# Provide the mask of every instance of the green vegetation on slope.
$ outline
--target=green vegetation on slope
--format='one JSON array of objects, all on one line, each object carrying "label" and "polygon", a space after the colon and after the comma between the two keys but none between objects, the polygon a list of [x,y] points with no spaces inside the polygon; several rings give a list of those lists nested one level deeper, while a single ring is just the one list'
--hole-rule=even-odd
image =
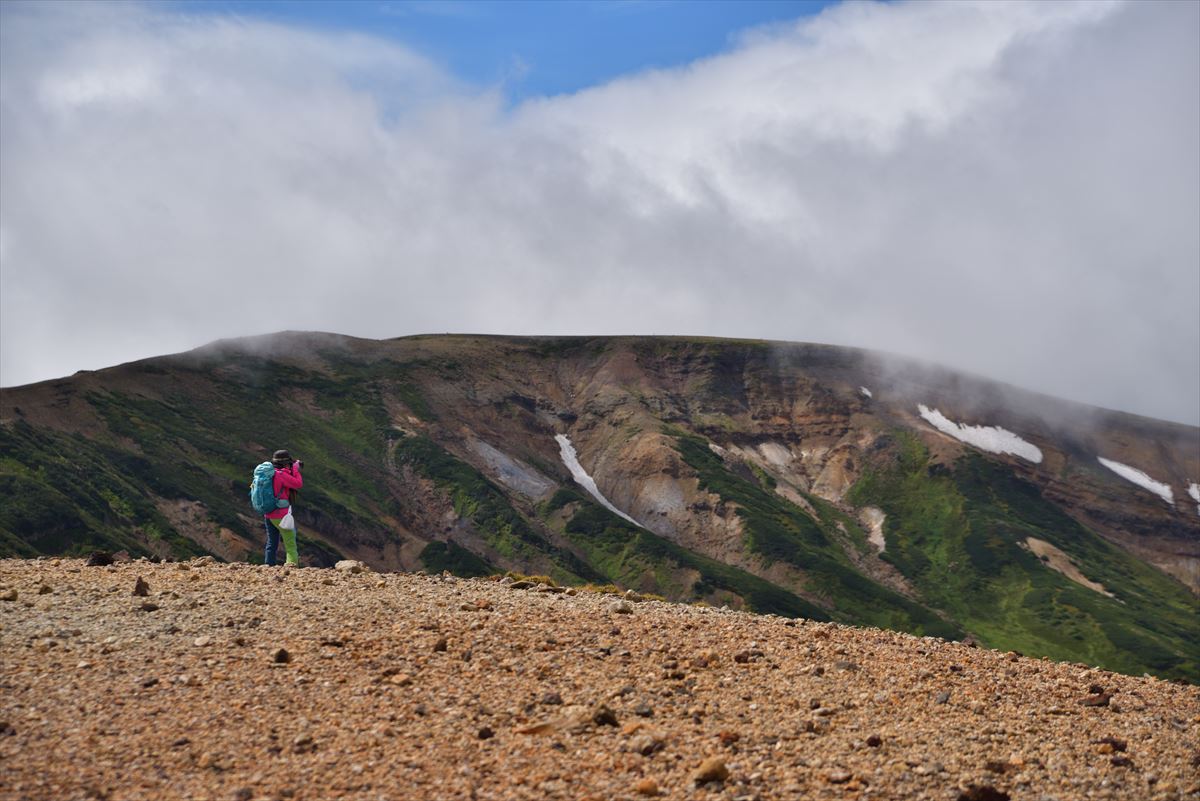
[{"label": "green vegetation on slope", "polygon": [[[582,550],[608,581],[620,586],[631,587],[681,600],[697,600],[721,590],[741,597],[752,611],[821,620],[830,619],[824,611],[794,594],[746,571],[704,557],[630,523],[575,490],[562,488],[546,504],[547,513],[575,503],[575,511],[565,525],[565,534]],[[696,572],[700,577],[689,587],[679,586],[676,576],[682,570]]]},{"label": "green vegetation on slope", "polygon": [[114,462],[103,448],[81,436],[34,428],[23,421],[0,427],[0,498],[0,556],[34,556],[40,554],[81,554],[93,550],[127,550],[133,555],[152,555],[142,542],[161,543],[166,552],[181,558],[197,555],[204,552],[174,529],[148,498],[136,474],[125,471],[119,462]]},{"label": "green vegetation on slope", "polygon": [[[377,543],[392,536],[378,521],[398,508],[380,478],[390,425],[382,397],[397,397],[419,418],[432,414],[400,363],[344,363],[328,375],[248,357],[214,367],[175,366],[159,398],[126,392],[93,392],[84,396],[108,429],[87,438],[16,423],[0,427],[0,486],[13,501],[0,510],[0,554],[76,553],[97,548],[129,550],[133,554],[147,553],[147,545],[162,539],[171,555],[182,557],[204,553],[186,531],[176,531],[156,508],[155,499],[200,501],[213,521],[255,543],[262,538],[246,496],[252,466],[280,446],[305,460],[306,487],[301,491],[297,515],[329,520]],[[337,549],[313,540],[305,552],[320,563],[339,556]],[[157,376],[163,369],[146,364],[140,371]]]},{"label": "green vegetation on slope", "polygon": [[472,552],[452,541],[435,541],[429,543],[422,551],[420,555],[421,562],[427,570],[436,573],[447,571],[454,575],[467,578],[493,575],[501,571],[487,561]]},{"label": "green vegetation on slope", "polygon": [[670,429],[683,460],[697,472],[701,487],[736,505],[748,550],[761,556],[767,564],[781,561],[806,572],[806,588],[828,600],[828,606],[835,619],[914,633],[954,638],[963,636],[961,629],[937,616],[934,612],[870,580],[852,567],[842,551],[806,512],[755,481],[750,481],[730,471],[702,437]]},{"label": "green vegetation on slope", "polygon": [[[974,453],[961,458],[952,471],[931,463],[928,452],[914,436],[897,433],[898,455],[894,463],[866,473],[847,497],[853,504],[878,506],[887,514],[885,558],[907,575],[924,595],[991,646],[1093,664],[1128,673],[1148,671],[1164,676],[1200,680],[1200,639],[1197,634],[1200,606],[1185,588],[1101,539],[1042,497],[1035,486],[1015,476],[1009,467]],[[1100,583],[1116,597],[1111,598],[1066,579],[1021,545],[1028,536],[1043,540],[1066,552],[1091,580]]]}]

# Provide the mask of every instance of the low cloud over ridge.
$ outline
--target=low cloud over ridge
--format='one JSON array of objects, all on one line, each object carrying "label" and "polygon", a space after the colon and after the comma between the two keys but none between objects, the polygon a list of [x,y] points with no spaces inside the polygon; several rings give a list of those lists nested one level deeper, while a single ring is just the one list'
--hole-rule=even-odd
[{"label": "low cloud over ridge", "polygon": [[411,51],[367,36],[307,31],[240,18],[170,14],[134,6],[4,4],[0,29],[0,384],[11,385],[188,347],[228,335],[304,327],[375,337],[424,332],[704,334],[831,342],[907,353],[1065,397],[1195,424],[1200,423],[1200,58],[1200,3],[845,3],[809,20],[744,33],[727,53],[681,68],[632,75],[580,93],[506,106],[501,88],[468,87]]}]

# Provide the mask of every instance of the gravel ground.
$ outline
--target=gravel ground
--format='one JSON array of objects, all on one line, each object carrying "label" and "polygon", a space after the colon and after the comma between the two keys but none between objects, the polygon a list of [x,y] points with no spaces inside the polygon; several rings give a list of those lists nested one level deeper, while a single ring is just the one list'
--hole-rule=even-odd
[{"label": "gravel ground", "polygon": [[91,568],[79,560],[0,560],[0,798],[8,799],[541,799],[1037,799],[1175,799],[1200,797],[1200,692],[1196,688],[889,632],[592,594],[518,589],[495,580],[217,564],[205,559],[176,564],[128,563]]}]

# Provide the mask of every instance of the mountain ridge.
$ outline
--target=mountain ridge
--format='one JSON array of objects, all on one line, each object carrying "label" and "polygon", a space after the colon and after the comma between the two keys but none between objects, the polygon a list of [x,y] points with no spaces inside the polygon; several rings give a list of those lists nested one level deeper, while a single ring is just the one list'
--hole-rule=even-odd
[{"label": "mountain ridge", "polygon": [[[1187,482],[1200,474],[1200,429],[1102,409],[1075,415],[1074,404],[940,368],[886,359],[857,348],[714,338],[419,336],[377,341],[310,332],[215,342],[197,350],[5,391],[0,408],[0,477],[12,494],[34,498],[0,514],[0,546],[17,556],[109,545],[176,558],[209,551],[225,559],[253,559],[259,537],[239,487],[257,455],[285,445],[306,460],[308,483],[296,508],[307,556],[316,565],[350,554],[383,569],[448,568],[549,573],[560,581],[610,583],[681,600],[698,600],[957,637],[970,633],[988,644],[1165,675],[1200,676],[1193,617],[1200,580],[1200,518],[1187,502]],[[1000,426],[1038,445],[1041,463],[973,448],[933,427],[917,411],[923,403],[965,426]],[[630,525],[577,486],[562,461],[556,436],[567,436],[606,500],[638,522]],[[1099,455],[1169,478],[1176,494],[1173,505],[1103,468]],[[63,467],[76,448],[92,472],[70,471],[81,501],[68,500],[41,476]]]}]

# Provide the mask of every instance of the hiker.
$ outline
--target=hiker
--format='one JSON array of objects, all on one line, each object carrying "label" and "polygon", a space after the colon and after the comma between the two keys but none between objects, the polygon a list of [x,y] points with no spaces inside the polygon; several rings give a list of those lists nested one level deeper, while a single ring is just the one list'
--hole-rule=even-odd
[{"label": "hiker", "polygon": [[273,488],[276,498],[287,501],[287,505],[264,514],[264,526],[267,537],[265,549],[265,564],[273,567],[276,563],[276,557],[281,534],[283,540],[286,557],[285,565],[298,567],[297,530],[295,524],[291,502],[294,497],[294,491],[302,487],[303,483],[301,474],[302,462],[292,458],[287,450],[277,450],[273,455],[271,462],[274,468]]}]

